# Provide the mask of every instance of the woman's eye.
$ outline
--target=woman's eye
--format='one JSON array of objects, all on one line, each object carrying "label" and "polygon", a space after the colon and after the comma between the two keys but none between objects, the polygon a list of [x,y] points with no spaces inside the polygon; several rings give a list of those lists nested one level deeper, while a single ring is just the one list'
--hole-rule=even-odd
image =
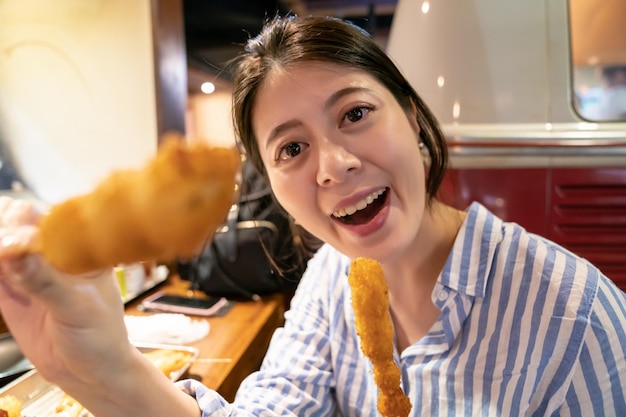
[{"label": "woman's eye", "polygon": [[278,160],[286,160],[295,157],[303,151],[301,143],[292,142],[281,148],[278,156]]},{"label": "woman's eye", "polygon": [[345,114],[344,119],[351,123],[353,123],[357,122],[367,115],[367,114],[370,110],[369,108],[365,107],[357,107],[350,110]]}]

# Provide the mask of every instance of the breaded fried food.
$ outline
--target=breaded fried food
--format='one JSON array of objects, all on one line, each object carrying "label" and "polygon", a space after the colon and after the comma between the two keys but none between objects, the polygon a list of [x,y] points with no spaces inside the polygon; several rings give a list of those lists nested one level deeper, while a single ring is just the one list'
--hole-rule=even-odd
[{"label": "breaded fried food", "polygon": [[379,389],[379,396],[377,402],[377,408],[382,417],[405,417],[409,415],[412,407],[410,400],[403,392],[400,385],[401,381],[401,373],[393,358],[394,349],[393,340],[393,327],[389,310],[388,289],[381,266],[377,261],[365,258],[357,258],[352,261],[348,281],[351,288],[351,296],[355,319],[356,330],[361,342],[361,349],[365,356],[369,358],[373,365],[374,379]]},{"label": "breaded fried food", "polygon": [[144,356],[148,358],[151,362],[169,378],[171,377],[172,373],[179,371],[185,366],[190,363],[193,358],[192,353],[183,351],[166,349],[155,349],[155,350],[144,353]]},{"label": "breaded fried food", "polygon": [[55,414],[53,414],[53,417],[80,417],[85,409],[79,402],[72,397],[66,393],[63,394],[59,403],[55,409]]},{"label": "breaded fried food", "polygon": [[224,220],[233,200],[236,176],[241,161],[235,149],[213,147],[203,142],[186,143],[184,139],[171,134],[162,144],[154,158],[142,169],[115,171],[90,193],[72,198],[55,206],[39,220],[40,238],[31,251],[42,252],[45,258],[58,269],[70,273],[83,273],[123,263],[158,260],[168,261],[177,258],[190,258],[199,252],[203,244]]},{"label": "breaded fried food", "polygon": [[5,395],[0,397],[0,417],[20,417],[22,408],[22,401],[13,395]]}]

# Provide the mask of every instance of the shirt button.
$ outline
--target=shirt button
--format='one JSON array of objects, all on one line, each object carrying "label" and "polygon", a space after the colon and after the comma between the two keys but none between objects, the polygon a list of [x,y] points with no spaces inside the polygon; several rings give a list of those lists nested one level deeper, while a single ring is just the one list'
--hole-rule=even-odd
[{"label": "shirt button", "polygon": [[446,301],[448,297],[448,293],[446,291],[442,290],[440,291],[439,291],[437,295],[437,299],[440,301]]}]

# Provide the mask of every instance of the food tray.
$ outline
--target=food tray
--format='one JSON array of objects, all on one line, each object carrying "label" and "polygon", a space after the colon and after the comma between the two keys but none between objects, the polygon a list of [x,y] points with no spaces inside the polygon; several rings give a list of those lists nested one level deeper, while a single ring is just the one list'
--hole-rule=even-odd
[{"label": "food tray", "polygon": [[[64,394],[60,388],[44,379],[34,368],[8,384],[0,390],[0,396],[7,395],[13,395],[22,401],[22,417],[48,417],[54,415],[55,411],[55,407],[59,404]],[[182,377],[197,357],[199,353],[197,348],[186,346],[162,344],[145,344],[135,343],[135,345],[141,352],[146,353],[158,349],[162,349],[187,352],[191,354],[191,359],[181,368],[170,374],[170,380],[175,381]],[[85,410],[80,417],[87,417],[92,415]]]},{"label": "food tray", "polygon": [[140,343],[132,343],[143,353],[145,353],[156,350],[161,349],[186,352],[191,354],[190,360],[182,367],[177,370],[169,374],[171,380],[175,381],[182,377],[187,371],[191,365],[197,358],[199,354],[199,350],[194,347],[179,345],[164,344],[148,343]]}]

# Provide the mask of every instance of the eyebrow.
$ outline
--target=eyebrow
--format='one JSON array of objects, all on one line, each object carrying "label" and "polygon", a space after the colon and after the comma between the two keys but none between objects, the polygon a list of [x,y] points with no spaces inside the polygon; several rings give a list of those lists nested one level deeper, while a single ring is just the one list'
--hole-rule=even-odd
[{"label": "eyebrow", "polygon": [[267,138],[265,146],[266,147],[274,141],[281,134],[286,131],[301,125],[302,123],[295,119],[293,119],[288,121],[277,126],[271,130]]},{"label": "eyebrow", "polygon": [[353,86],[351,87],[347,87],[339,90],[334,93],[327,99],[324,107],[327,109],[331,107],[335,104],[342,98],[348,95],[358,92],[365,91],[369,91],[369,89],[364,87]]},{"label": "eyebrow", "polygon": [[[326,101],[323,108],[327,109],[331,107],[335,104],[342,98],[353,93],[363,91],[368,91],[369,89],[362,87],[348,87],[339,90],[333,93]],[[272,129],[268,135],[266,143],[266,147],[281,134],[286,131],[299,126],[303,124],[299,120],[293,119],[281,124]]]}]

